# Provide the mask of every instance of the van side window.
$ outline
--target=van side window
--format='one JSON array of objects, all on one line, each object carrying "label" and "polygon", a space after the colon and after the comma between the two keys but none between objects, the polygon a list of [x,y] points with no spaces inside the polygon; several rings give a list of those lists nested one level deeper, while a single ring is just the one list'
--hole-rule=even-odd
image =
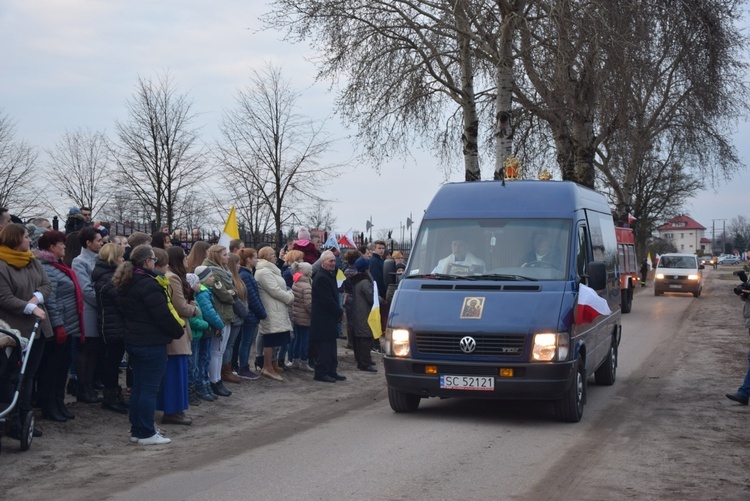
[{"label": "van side window", "polygon": [[576,242],[576,272],[579,277],[587,275],[586,268],[588,260],[588,239],[586,227],[582,225],[578,227],[578,232]]}]

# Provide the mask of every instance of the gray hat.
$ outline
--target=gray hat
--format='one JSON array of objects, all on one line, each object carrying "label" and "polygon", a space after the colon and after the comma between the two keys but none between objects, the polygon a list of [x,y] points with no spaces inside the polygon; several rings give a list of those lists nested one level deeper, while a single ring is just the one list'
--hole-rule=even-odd
[{"label": "gray hat", "polygon": [[212,271],[210,267],[206,266],[199,266],[195,268],[195,273],[200,281],[202,282],[212,274]]},{"label": "gray hat", "polygon": [[199,279],[197,275],[192,273],[188,273],[187,275],[186,273],[186,279],[188,283],[191,288],[194,288],[197,283],[199,283]]}]

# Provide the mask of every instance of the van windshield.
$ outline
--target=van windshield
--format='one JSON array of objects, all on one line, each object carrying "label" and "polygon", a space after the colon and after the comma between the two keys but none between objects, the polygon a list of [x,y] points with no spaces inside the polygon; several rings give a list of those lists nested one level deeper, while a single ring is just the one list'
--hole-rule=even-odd
[{"label": "van windshield", "polygon": [[697,269],[696,258],[692,256],[662,256],[658,263],[658,268],[686,269]]},{"label": "van windshield", "polygon": [[406,278],[464,279],[469,280],[566,280],[569,260],[572,221],[563,219],[522,219],[429,220],[423,222],[410,256]]}]

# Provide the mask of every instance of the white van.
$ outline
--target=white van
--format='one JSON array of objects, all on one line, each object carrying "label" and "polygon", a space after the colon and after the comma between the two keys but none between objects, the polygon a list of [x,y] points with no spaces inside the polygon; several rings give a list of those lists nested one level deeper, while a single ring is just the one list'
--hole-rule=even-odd
[{"label": "white van", "polygon": [[692,254],[663,254],[659,260],[655,270],[654,291],[655,296],[659,296],[666,292],[692,293],[695,298],[700,296],[702,289],[702,271],[704,268],[704,264],[699,264],[697,255]]}]

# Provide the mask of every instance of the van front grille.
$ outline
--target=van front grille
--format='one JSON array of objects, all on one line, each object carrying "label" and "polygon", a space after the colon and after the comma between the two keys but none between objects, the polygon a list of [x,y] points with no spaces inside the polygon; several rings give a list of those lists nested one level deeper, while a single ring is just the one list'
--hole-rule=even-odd
[{"label": "van front grille", "polygon": [[[516,334],[503,334],[479,333],[474,334],[431,332],[415,332],[416,344],[417,351],[422,354],[474,356],[515,357],[520,357],[524,350],[525,336]],[[467,336],[473,338],[477,347],[470,353],[463,352],[460,345],[462,339]]]}]

